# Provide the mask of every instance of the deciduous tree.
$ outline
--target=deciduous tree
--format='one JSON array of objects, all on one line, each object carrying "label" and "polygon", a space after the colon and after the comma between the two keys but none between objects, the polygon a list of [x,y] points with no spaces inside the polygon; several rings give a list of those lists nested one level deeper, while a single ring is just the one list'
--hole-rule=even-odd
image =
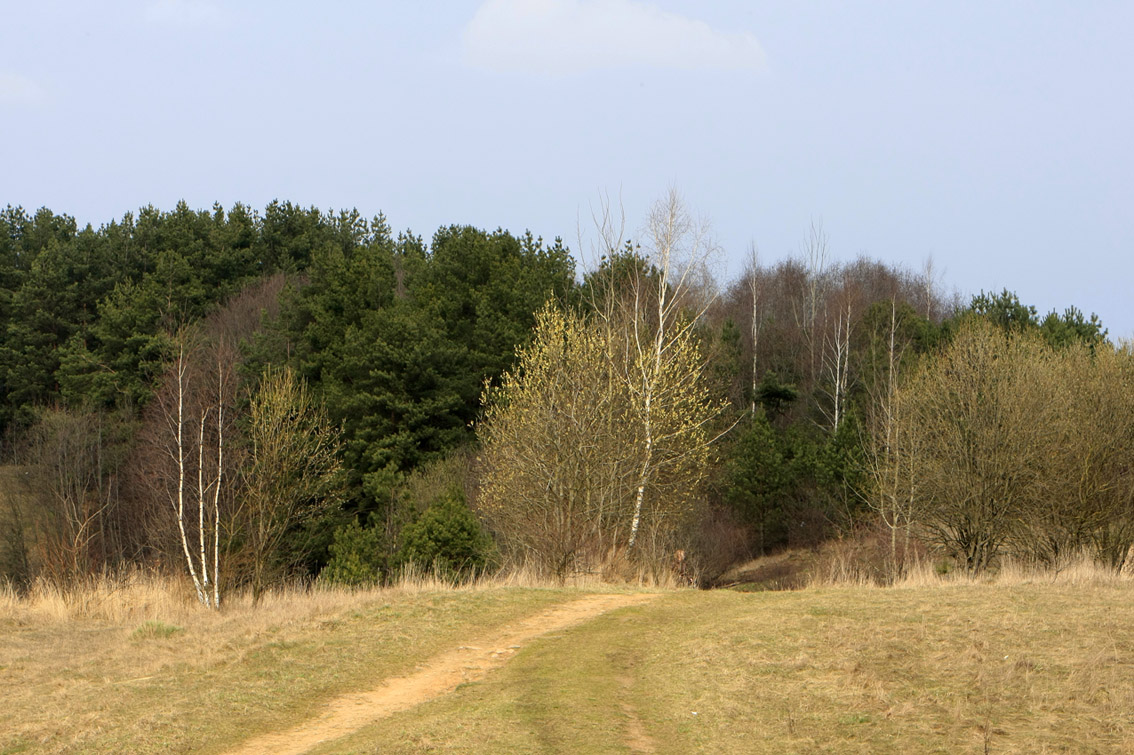
[{"label": "deciduous tree", "polygon": [[[306,385],[288,368],[269,368],[264,373],[249,403],[246,432],[247,458],[241,472],[242,482],[237,522],[247,555],[250,582],[255,600],[292,565],[282,557],[285,540],[304,519],[312,517],[339,503],[340,486],[337,430],[331,426],[322,407],[316,403]],[[291,553],[302,548],[292,543]]]}]

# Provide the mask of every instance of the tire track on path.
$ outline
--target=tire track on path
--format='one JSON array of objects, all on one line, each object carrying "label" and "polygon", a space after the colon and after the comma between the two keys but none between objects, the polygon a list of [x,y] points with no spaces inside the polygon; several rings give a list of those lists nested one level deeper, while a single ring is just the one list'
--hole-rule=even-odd
[{"label": "tire track on path", "polygon": [[411,674],[384,680],[381,685],[371,690],[343,695],[329,702],[322,714],[291,729],[257,736],[232,751],[230,755],[299,755],[320,744],[346,736],[371,723],[449,693],[461,684],[481,679],[492,670],[501,666],[528,642],[547,634],[585,622],[612,610],[645,603],[656,598],[657,594],[600,594],[592,595],[547,609],[505,626],[494,633],[477,638],[474,645],[463,645],[430,658]]}]

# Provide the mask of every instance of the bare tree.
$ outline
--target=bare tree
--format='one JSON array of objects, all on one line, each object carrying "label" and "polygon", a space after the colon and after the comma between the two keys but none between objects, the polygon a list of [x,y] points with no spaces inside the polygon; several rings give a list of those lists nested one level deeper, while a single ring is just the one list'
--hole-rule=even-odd
[{"label": "bare tree", "polygon": [[[898,336],[900,325],[896,290],[890,300],[883,330],[875,335],[874,344],[882,346],[882,357],[879,372],[870,383],[870,400],[868,404],[867,430],[869,437],[865,444],[867,473],[871,486],[865,498],[868,505],[876,511],[889,532],[891,573],[896,577],[906,565],[900,556],[908,551],[909,539],[919,496],[916,463],[922,451],[916,433],[907,433],[907,428],[900,420],[902,413],[899,390],[900,371],[907,346]],[[899,552],[899,533],[903,546]]]},{"label": "bare tree", "polygon": [[758,389],[758,346],[763,320],[760,296],[760,275],[759,256],[757,247],[754,242],[750,247],[748,264],[745,275],[748,285],[748,294],[750,298],[750,322],[751,358],[751,394],[750,411],[754,413],[756,409],[756,397]]},{"label": "bare tree", "polygon": [[922,369],[898,391],[896,440],[907,445],[897,453],[905,462],[900,468],[917,486],[916,519],[929,537],[957,556],[966,569],[974,574],[991,566],[1018,528],[1020,519],[1043,494],[1055,420],[1053,406],[1043,388],[1041,363],[1051,355],[1039,338],[1020,334],[1009,338],[982,320],[965,323],[942,355]]},{"label": "bare tree", "polygon": [[234,455],[230,445],[236,397],[235,346],[221,333],[211,343],[200,334],[184,329],[174,337],[175,352],[162,388],[157,395],[152,412],[159,420],[149,426],[145,437],[148,444],[155,452],[149,456],[154,467],[149,478],[168,507],[175,525],[180,549],[199,601],[207,607],[218,608],[221,594],[221,542],[227,504],[232,498]]},{"label": "bare tree", "polygon": [[833,434],[837,432],[846,412],[847,397],[850,380],[850,365],[852,318],[853,313],[849,297],[844,297],[844,301],[836,312],[834,332],[825,338],[826,342],[823,357],[825,376],[830,386],[826,391],[830,400],[830,408],[820,405],[820,409],[830,423],[829,431]]},{"label": "bare tree", "polygon": [[96,412],[78,412],[55,408],[41,410],[36,421],[24,438],[16,457],[23,472],[19,478],[23,484],[22,498],[33,505],[24,507],[14,497],[12,514],[37,533],[32,540],[38,552],[38,565],[45,576],[57,583],[65,583],[98,570],[105,564],[109,547],[107,520],[117,503],[118,492],[115,466],[109,459],[108,443],[104,433],[104,417]]},{"label": "bare tree", "polygon": [[240,347],[261,327],[263,319],[276,311],[285,276],[275,275],[254,283],[227,301],[225,305],[192,327],[183,327],[170,336],[171,356],[162,383],[143,419],[138,450],[133,465],[133,498],[161,506],[163,515],[151,524],[151,541],[183,564],[189,574],[200,603],[213,608],[219,607],[225,583],[231,580],[231,554],[226,547],[234,535],[236,502],[241,484],[238,473],[243,464],[244,446],[238,428]]},{"label": "bare tree", "polygon": [[807,238],[801,251],[806,273],[804,297],[801,310],[796,313],[797,324],[805,340],[808,356],[808,375],[813,386],[819,373],[820,352],[822,345],[822,325],[819,320],[824,313],[825,296],[830,258],[828,237],[821,221],[811,220]]}]

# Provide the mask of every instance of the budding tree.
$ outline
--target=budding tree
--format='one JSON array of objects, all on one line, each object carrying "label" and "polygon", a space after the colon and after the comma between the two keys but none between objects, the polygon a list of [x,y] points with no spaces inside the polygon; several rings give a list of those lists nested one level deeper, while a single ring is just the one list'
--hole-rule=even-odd
[{"label": "budding tree", "polygon": [[1019,528],[1020,521],[1044,495],[1057,411],[1043,387],[1046,364],[1054,358],[1038,338],[1027,334],[1006,335],[983,321],[964,322],[945,352],[924,366],[897,391],[898,414],[895,423],[903,474],[911,475],[918,489],[914,515],[929,537],[953,553],[969,572],[976,573],[988,568]]},{"label": "budding tree", "polygon": [[631,452],[636,446],[624,386],[610,373],[609,345],[602,332],[580,316],[550,304],[537,314],[534,341],[520,351],[516,370],[503,376],[500,387],[485,389],[485,417],[478,428],[485,471],[478,507],[513,562],[533,564],[561,578],[570,570],[597,561],[627,527],[636,457]]},{"label": "budding tree", "polygon": [[290,370],[268,368],[251,398],[247,414],[246,440],[248,459],[241,471],[242,485],[237,521],[246,544],[254,603],[260,598],[267,587],[291,566],[282,557],[282,546],[296,526],[338,504],[341,490],[338,431],[330,424],[322,407],[316,403],[305,383]]},{"label": "budding tree", "polygon": [[[487,480],[481,502],[503,536],[501,511],[521,507],[547,532],[570,531],[575,535],[557,541],[554,569],[561,569],[586,542],[640,550],[644,535],[656,556],[665,558],[674,538],[693,518],[714,438],[711,426],[722,408],[709,399],[695,326],[709,300],[701,286],[708,247],[700,226],[693,223],[674,191],[651,211],[645,253],[610,234],[603,234],[603,258],[587,280],[591,309],[587,318],[562,314],[553,308],[541,315],[533,345],[521,353],[517,371],[506,377],[499,391],[486,394],[488,406],[481,431]],[[600,230],[613,228],[606,212]]]},{"label": "budding tree", "polygon": [[[890,562],[892,573],[896,576],[902,571],[919,494],[916,464],[921,451],[918,436],[900,421],[903,413],[898,387],[908,342],[900,333],[905,319],[911,313],[907,304],[899,308],[896,293],[889,300],[873,307],[868,315],[880,315],[872,319],[877,329],[870,335],[869,362],[874,369],[867,390],[870,397],[867,407],[866,428],[870,436],[864,445],[866,474],[871,486],[865,497],[868,505],[878,513],[890,536]],[[899,556],[899,533],[902,537],[902,557]]]}]

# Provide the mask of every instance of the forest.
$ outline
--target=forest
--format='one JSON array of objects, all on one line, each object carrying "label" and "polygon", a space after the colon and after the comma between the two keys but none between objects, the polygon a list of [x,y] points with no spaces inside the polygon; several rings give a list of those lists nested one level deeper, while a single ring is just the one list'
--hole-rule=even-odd
[{"label": "forest", "polygon": [[386,219],[274,201],[264,208],[144,208],[95,228],[49,210],[0,210],[0,578],[22,590],[39,578],[64,585],[98,574],[136,567],[186,574],[202,604],[216,608],[233,589],[263,590],[290,579],[342,584],[382,584],[410,564],[456,577],[522,568],[559,579],[584,571],[616,579],[669,571],[707,587],[731,565],[755,556],[846,539],[869,544],[865,558],[882,580],[895,579],[919,557],[977,575],[1010,556],[1055,566],[1084,552],[1112,570],[1124,568],[1134,533],[1134,352],[1075,306],[1041,315],[1009,290],[948,297],[930,266],[918,272],[863,257],[838,262],[820,223],[805,229],[797,256],[768,265],[753,251],[735,281],[713,278],[711,236],[672,192],[657,202],[636,237],[612,211],[599,215],[587,249],[569,250],[562,241],[456,225],[439,228],[430,239],[393,231]]}]

